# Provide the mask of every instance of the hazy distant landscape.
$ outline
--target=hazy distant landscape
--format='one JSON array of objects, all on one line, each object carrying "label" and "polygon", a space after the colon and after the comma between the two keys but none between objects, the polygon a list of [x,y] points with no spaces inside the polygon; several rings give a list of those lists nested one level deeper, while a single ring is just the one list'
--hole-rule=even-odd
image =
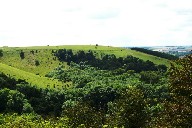
[{"label": "hazy distant landscape", "polygon": [[166,53],[174,55],[180,57],[182,57],[189,54],[192,54],[192,46],[163,46],[161,47],[148,47],[149,50],[157,51]]},{"label": "hazy distant landscape", "polygon": [[[137,48],[142,48],[154,51],[159,51],[157,52],[165,53],[177,56],[178,57],[182,57],[186,55],[192,54],[192,46],[151,46],[151,47],[149,46],[147,47],[139,47]],[[133,47],[126,47],[129,48],[135,48]]]}]

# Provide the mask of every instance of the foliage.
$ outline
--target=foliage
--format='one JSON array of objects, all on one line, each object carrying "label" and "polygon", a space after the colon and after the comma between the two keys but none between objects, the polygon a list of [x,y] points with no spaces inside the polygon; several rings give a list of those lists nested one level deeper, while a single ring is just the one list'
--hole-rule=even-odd
[{"label": "foliage", "polygon": [[82,124],[84,124],[85,127],[101,127],[103,125],[104,121],[104,116],[102,112],[98,111],[97,111],[93,108],[87,104],[85,103],[77,103],[75,106],[69,107],[65,109],[64,108],[63,115],[64,115],[68,117],[69,119],[69,124],[73,127],[77,127],[81,125]]},{"label": "foliage", "polygon": [[141,74],[141,76],[140,80],[143,81],[148,84],[154,84],[159,82],[161,74],[160,76],[159,73],[160,72],[150,71],[143,71],[139,74]]},{"label": "foliage", "polygon": [[51,115],[58,116],[60,115],[62,110],[61,110],[63,103],[65,100],[65,92],[59,91],[48,89],[40,89],[34,86],[33,86],[26,84],[18,84],[16,88],[25,95],[34,109],[34,111],[38,113],[38,114]]},{"label": "foliage", "polygon": [[6,76],[4,73],[0,72],[0,89],[5,88],[7,88],[14,89],[16,84],[18,83],[20,82],[18,82],[14,79]]},{"label": "foliage", "polygon": [[170,74],[170,87],[172,100],[169,102],[168,114],[169,120],[170,118],[171,125],[176,126],[188,127],[192,127],[192,85],[192,55],[190,55],[186,57],[178,60],[176,63],[177,65],[172,64],[172,65],[169,72]]},{"label": "foliage", "polygon": [[0,90],[0,102],[1,100],[0,110],[1,112],[6,111],[12,111],[20,113],[25,112],[32,112],[33,110],[32,108],[23,94],[18,91],[6,89],[7,88]]},{"label": "foliage", "polygon": [[[15,79],[11,78],[8,77],[3,74],[0,74],[0,84],[1,82],[3,86],[1,86],[1,95],[2,103],[0,108],[2,109],[1,112],[6,110],[9,111],[9,110],[12,111],[12,110],[19,113],[24,112],[30,112],[33,110],[38,113],[41,114],[51,114],[56,116],[61,114],[61,111],[62,105],[65,99],[65,92],[48,89],[41,89],[35,86],[33,86],[29,84],[24,81],[20,80],[16,81]],[[15,89],[13,90],[9,90],[9,89]],[[8,89],[5,88],[10,88]]]},{"label": "foliage", "polygon": [[90,102],[88,103],[97,110],[100,110],[107,111],[108,108],[107,105],[108,102],[111,102],[115,100],[117,96],[117,94],[116,90],[115,90],[111,87],[107,87],[98,86],[94,87],[94,88],[90,90],[90,92],[86,95],[85,96],[83,100],[86,102]]},{"label": "foliage", "polygon": [[124,58],[120,57],[118,58],[113,54],[110,55],[108,54],[101,56],[101,59],[97,58],[93,53],[93,52],[89,50],[86,54],[84,51],[78,51],[75,55],[71,49],[68,50],[64,49],[59,49],[56,53],[55,51],[55,55],[60,61],[64,61],[68,63],[69,64],[72,62],[79,63],[77,64],[84,62],[86,66],[87,65],[90,65],[94,67],[98,68],[102,70],[114,70],[120,68],[124,69],[125,71],[129,70],[133,70],[137,72],[153,70],[154,71],[162,68],[162,70],[165,70],[165,68],[161,66],[157,66],[152,62],[148,60],[146,62],[138,58],[132,56],[128,56]]},{"label": "foliage", "polygon": [[114,126],[123,127],[123,126],[128,128],[137,127],[144,127],[146,122],[147,122],[148,116],[148,115],[145,110],[146,109],[146,105],[144,97],[141,91],[137,89],[133,88],[127,88],[127,89],[121,92],[121,95],[119,99],[116,99],[114,103],[109,103],[109,113],[110,111],[109,119],[110,125],[114,127]]},{"label": "foliage", "polygon": [[192,56],[190,55],[176,61],[174,62],[176,63],[172,64],[170,69],[169,72],[170,86],[169,84],[170,95],[171,97],[165,101],[164,102],[164,111],[160,113],[158,117],[154,118],[152,125],[152,126],[157,127],[161,126],[166,127],[192,127],[192,80]]},{"label": "foliage", "polygon": [[26,114],[19,115],[15,113],[11,114],[0,114],[0,127],[5,128],[36,128],[48,128],[59,127],[66,128],[71,127],[68,124],[68,119],[63,117],[62,117],[58,119],[53,119],[51,118],[47,119],[43,119],[42,117],[35,114],[34,113]]},{"label": "foliage", "polygon": [[[82,122],[86,126],[101,126],[105,124],[112,125],[111,121],[112,122],[116,123],[112,126],[126,126],[127,124],[123,121],[125,117],[121,118],[118,116],[119,110],[114,109],[125,107],[122,111],[128,108],[123,102],[128,105],[132,103],[131,99],[127,99],[127,97],[131,98],[134,94],[136,99],[140,97],[146,103],[144,104],[145,108],[142,112],[147,113],[148,109],[146,108],[148,103],[154,103],[146,99],[150,98],[157,98],[164,96],[164,90],[160,88],[162,86],[158,86],[159,90],[151,87],[156,87],[157,83],[149,88],[142,88],[138,86],[140,76],[141,75],[130,71],[128,73],[124,73],[117,75],[116,71],[111,71],[99,70],[89,66],[85,66],[82,70],[81,65],[71,63],[71,68],[65,70],[61,67],[56,68],[56,71],[52,72],[54,77],[60,76],[61,79],[66,78],[72,80],[75,84],[74,88],[70,88],[66,90],[59,90],[36,88],[38,87],[25,83],[20,83],[15,85],[15,89],[20,92],[24,94],[27,99],[29,104],[24,104],[23,111],[28,112],[30,109],[26,107],[30,104],[35,112],[42,115],[47,116],[61,116],[61,112],[66,113],[62,115],[68,116],[70,125],[75,126],[79,126]],[[80,81],[84,78],[90,81],[85,82],[85,86],[79,87]],[[160,100],[157,100],[156,103],[148,107],[154,108]],[[98,120],[93,121],[91,118],[89,120],[90,114],[91,115]],[[135,95],[139,93],[134,93],[137,89],[143,96]],[[159,111],[157,106],[157,108],[150,111],[151,112]],[[80,116],[73,117],[70,112],[73,112],[75,116],[76,114]],[[124,89],[128,89],[129,94],[125,93]],[[130,85],[135,85],[134,89],[130,88]],[[135,102],[133,102],[132,107],[138,107],[134,106]],[[138,111],[134,113],[140,114],[140,112]],[[147,92],[156,92],[153,94]],[[112,110],[114,110],[113,113],[115,114],[111,114]],[[90,112],[89,116],[85,116]],[[84,115],[83,121],[82,119],[82,115]],[[154,97],[154,94],[159,96]],[[140,91],[136,88],[142,89]],[[109,106],[110,103],[113,106]],[[137,109],[135,108],[129,108],[131,109]],[[130,118],[126,119],[130,121]],[[114,117],[119,117],[118,119]],[[145,93],[140,92],[142,91]],[[121,99],[126,98],[123,100]],[[114,108],[111,107],[114,106]]]}]

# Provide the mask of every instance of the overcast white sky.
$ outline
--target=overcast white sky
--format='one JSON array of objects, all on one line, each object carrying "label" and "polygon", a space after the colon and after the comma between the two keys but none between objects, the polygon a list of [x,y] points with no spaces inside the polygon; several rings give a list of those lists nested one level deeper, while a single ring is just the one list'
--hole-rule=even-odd
[{"label": "overcast white sky", "polygon": [[0,46],[19,46],[54,45],[79,44],[95,44],[115,46],[148,46],[177,45],[192,45],[192,0],[0,0]]}]

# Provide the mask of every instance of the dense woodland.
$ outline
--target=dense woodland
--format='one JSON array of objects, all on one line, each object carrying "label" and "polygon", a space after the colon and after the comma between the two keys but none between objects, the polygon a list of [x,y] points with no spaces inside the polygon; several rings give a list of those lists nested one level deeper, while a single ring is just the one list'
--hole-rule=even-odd
[{"label": "dense woodland", "polygon": [[[61,90],[56,84],[53,89],[47,85],[45,89],[20,79],[17,80],[3,73],[0,73],[0,114],[0,127],[75,127],[123,127],[127,128],[140,127],[192,127],[192,72],[192,56],[190,55],[174,61],[169,68],[164,65],[157,65],[150,61],[144,61],[138,58],[132,56],[122,57],[118,57],[106,54],[100,55],[90,50],[89,52],[81,51],[73,52],[73,50],[59,49],[61,50],[53,50],[52,54],[58,58],[62,62],[67,62],[69,67],[65,68],[61,65],[60,65],[46,75],[46,77],[57,79],[64,83],[68,82],[72,82],[74,86],[63,85]],[[25,57],[22,50],[20,53],[21,60]],[[41,63],[36,62],[37,66]]]}]

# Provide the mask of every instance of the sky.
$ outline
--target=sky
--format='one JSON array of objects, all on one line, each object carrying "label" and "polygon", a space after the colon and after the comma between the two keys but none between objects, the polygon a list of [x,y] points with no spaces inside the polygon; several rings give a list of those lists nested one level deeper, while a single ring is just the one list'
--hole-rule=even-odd
[{"label": "sky", "polygon": [[192,45],[192,0],[0,0],[0,46],[29,46],[52,45],[93,45],[97,44],[101,45],[122,47],[127,46],[154,46]]}]

